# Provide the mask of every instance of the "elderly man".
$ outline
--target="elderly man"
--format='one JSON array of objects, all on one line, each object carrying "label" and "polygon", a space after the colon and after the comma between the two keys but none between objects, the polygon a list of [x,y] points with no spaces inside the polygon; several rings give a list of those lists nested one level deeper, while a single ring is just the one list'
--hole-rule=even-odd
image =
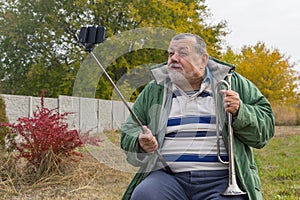
[{"label": "elderly man", "polygon": [[[140,171],[136,175],[124,195],[123,199],[132,199],[155,200],[160,199],[183,200],[193,199],[197,200],[208,199],[250,199],[257,200],[262,199],[261,187],[257,169],[251,148],[263,148],[274,134],[274,118],[271,107],[268,101],[252,83],[234,71],[232,66],[214,59],[210,59],[206,51],[206,45],[202,38],[196,35],[185,33],[174,36],[170,43],[168,51],[168,62],[154,67],[152,72],[155,79],[148,84],[136,100],[133,110],[144,126],[142,131],[131,116],[122,127],[121,147],[125,150],[128,162],[135,166],[140,166]],[[229,179],[228,166],[219,162],[217,156],[217,145],[216,129],[220,129],[223,139],[220,144],[221,157],[228,161],[227,144],[228,140],[227,121],[225,114],[220,122],[220,126],[216,128],[216,117],[217,113],[224,114],[223,109],[232,114],[233,118],[232,124],[234,136],[233,140],[234,146],[234,159],[236,166],[237,181],[240,188],[245,191],[247,195],[227,196],[222,195],[228,184]],[[228,73],[232,74],[231,90],[220,90],[224,100],[215,111],[215,97],[214,88],[218,81],[226,79]],[[172,171],[172,173],[165,170],[161,161],[158,157],[156,151],[159,151]]]}]

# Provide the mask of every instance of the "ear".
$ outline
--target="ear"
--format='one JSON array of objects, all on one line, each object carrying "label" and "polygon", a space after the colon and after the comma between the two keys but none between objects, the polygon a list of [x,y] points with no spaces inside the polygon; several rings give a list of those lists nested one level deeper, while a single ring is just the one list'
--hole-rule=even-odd
[{"label": "ear", "polygon": [[205,66],[207,65],[209,58],[208,54],[202,54],[201,58],[202,66],[206,67]]}]

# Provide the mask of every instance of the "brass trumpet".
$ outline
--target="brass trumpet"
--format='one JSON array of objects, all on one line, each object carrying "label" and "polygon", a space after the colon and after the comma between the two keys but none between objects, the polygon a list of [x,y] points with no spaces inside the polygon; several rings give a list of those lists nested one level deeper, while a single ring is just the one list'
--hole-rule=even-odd
[{"label": "brass trumpet", "polygon": [[229,165],[229,182],[226,190],[221,194],[226,196],[239,195],[243,195],[247,192],[243,192],[239,187],[237,183],[235,170],[234,155],[233,135],[232,120],[232,114],[228,112],[227,111],[228,127],[228,149],[229,161],[223,161],[221,157],[220,148],[220,130],[219,123],[218,100],[218,91],[219,87],[223,84],[227,87],[227,90],[231,90],[231,78],[232,74],[228,73],[230,74],[227,74],[228,79],[228,83],[224,80],[219,81],[216,85],[215,88],[215,100],[216,120],[216,124],[217,144],[217,151],[218,159],[222,164]]}]

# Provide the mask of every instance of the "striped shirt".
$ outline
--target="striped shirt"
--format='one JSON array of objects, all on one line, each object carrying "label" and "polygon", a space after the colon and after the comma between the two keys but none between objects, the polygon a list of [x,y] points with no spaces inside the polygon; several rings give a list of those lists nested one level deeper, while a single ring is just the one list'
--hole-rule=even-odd
[{"label": "striped shirt", "polygon": [[[168,120],[167,129],[161,153],[166,160],[168,164],[174,172],[179,172],[199,170],[221,170],[228,169],[228,166],[224,165],[218,161],[217,154],[217,149],[216,145],[217,141],[216,132],[216,122],[214,101],[209,79],[204,80],[199,91],[184,92],[179,88],[174,85],[173,90],[172,106]],[[228,161],[228,156],[222,139],[221,142],[221,159]]]}]

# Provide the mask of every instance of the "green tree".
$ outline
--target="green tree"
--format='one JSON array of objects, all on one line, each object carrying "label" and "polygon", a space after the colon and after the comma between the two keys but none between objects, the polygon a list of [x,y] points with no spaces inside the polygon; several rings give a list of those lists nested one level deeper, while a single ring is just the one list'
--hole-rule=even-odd
[{"label": "green tree", "polygon": [[296,71],[293,69],[295,65],[289,61],[289,58],[287,58],[277,49],[272,50],[267,48],[265,44],[259,41],[256,45],[252,46],[243,46],[240,53],[235,54],[232,49],[229,48],[223,56],[224,60],[233,64],[237,66],[236,71],[243,75],[256,84],[256,85],[264,95],[268,98],[270,102],[275,103],[281,103],[292,104],[297,103],[297,99],[299,94],[297,94],[297,82],[298,78]]},{"label": "green tree", "polygon": [[[3,93],[30,95],[39,95],[42,89],[48,89],[48,96],[57,96],[60,92],[60,86],[64,84],[65,77],[69,74],[76,75],[76,71],[79,65],[80,55],[73,39],[73,32],[77,29],[76,23],[68,24],[73,15],[68,13],[66,7],[72,5],[63,4],[64,1],[44,0],[46,1],[26,0],[9,0],[1,3],[0,22],[1,26],[0,35],[1,35],[0,42],[1,76],[1,89]],[[74,13],[78,12],[74,9]]]},{"label": "green tree", "polygon": [[[227,25],[223,22],[214,26],[206,23],[206,19],[208,19],[209,15],[207,8],[205,5],[205,1],[199,1],[189,0],[183,1],[163,0],[159,1],[155,0],[147,0],[141,1],[137,0],[135,1],[126,1],[124,8],[127,7],[128,13],[129,18],[122,20],[122,22],[132,28],[153,27],[161,27],[170,29],[179,32],[191,32],[199,35],[203,37],[207,43],[208,51],[213,57],[220,57],[221,36],[228,34],[224,29]],[[144,63],[159,63],[167,60],[167,55],[165,51],[144,49],[140,50],[135,50],[123,57],[128,61],[124,64],[124,59],[116,60],[113,65],[110,66],[109,71],[114,71],[113,76],[114,80],[119,80],[115,77],[120,77],[119,72],[126,72],[134,67],[138,67]],[[97,93],[97,97],[104,98],[111,98],[106,96],[107,92],[103,91],[102,87],[98,87]],[[132,38],[132,41],[138,42],[137,38]],[[120,67],[124,69],[124,66],[126,70],[118,69]],[[135,95],[138,95],[139,91],[136,91]],[[101,85],[108,85],[106,84],[98,84]]]},{"label": "green tree", "polygon": [[[42,90],[47,90],[47,96],[55,97],[61,94],[72,95],[72,88],[80,65],[87,55],[74,39],[74,34],[84,25],[104,25],[107,29],[107,38],[125,31],[143,27],[161,27],[180,32],[191,32],[201,36],[207,41],[209,53],[215,57],[220,57],[221,36],[228,34],[225,30],[226,24],[222,22],[216,25],[211,25],[206,22],[210,14],[205,4],[205,0],[184,0],[180,1],[168,0],[92,0],[20,0],[8,0],[0,3],[0,47],[0,87],[2,93],[29,95],[39,95]],[[125,61],[121,59],[109,64],[109,70],[115,81],[131,68],[140,65],[141,61],[147,63],[154,62],[163,62],[167,56],[162,52],[157,51],[149,56],[149,48],[129,55],[124,55]],[[106,90],[111,88],[105,79],[100,79],[96,97],[110,98],[110,94]]]},{"label": "green tree", "polygon": [[[7,123],[8,121],[6,114],[6,107],[4,99],[3,99],[1,95],[0,98],[0,124]],[[4,126],[0,125],[0,149],[4,148],[5,144],[5,138],[8,132],[8,129]]]}]

